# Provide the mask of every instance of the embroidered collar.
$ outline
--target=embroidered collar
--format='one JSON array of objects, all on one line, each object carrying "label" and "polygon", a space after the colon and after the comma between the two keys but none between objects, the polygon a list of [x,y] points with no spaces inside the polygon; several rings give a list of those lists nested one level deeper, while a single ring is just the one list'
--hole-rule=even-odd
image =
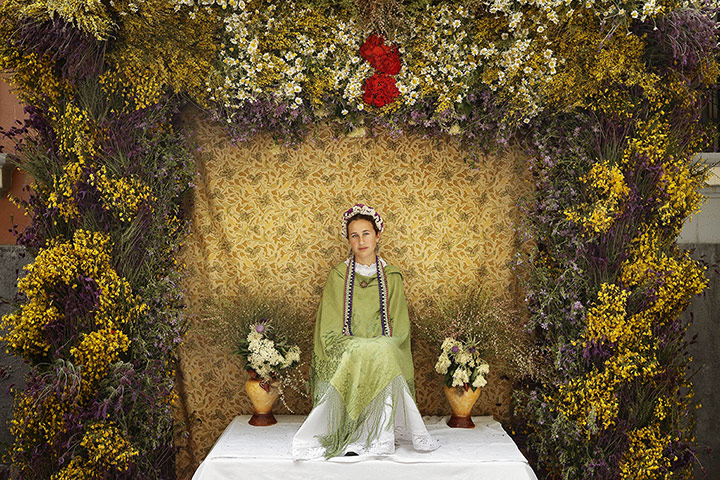
[{"label": "embroidered collar", "polygon": [[[377,267],[376,262],[370,265],[366,265],[355,262],[355,272],[361,275],[371,277],[376,275],[377,271]],[[384,259],[380,258],[380,265],[384,268],[387,264]],[[351,258],[345,259],[345,264],[349,265]]]}]

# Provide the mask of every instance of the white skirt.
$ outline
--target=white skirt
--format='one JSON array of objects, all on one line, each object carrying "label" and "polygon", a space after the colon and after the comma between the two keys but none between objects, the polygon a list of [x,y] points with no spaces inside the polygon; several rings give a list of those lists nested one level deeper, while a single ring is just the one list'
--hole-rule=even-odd
[{"label": "white skirt", "polygon": [[[380,424],[389,427],[380,429],[379,438],[368,439],[367,427],[363,426],[357,441],[348,445],[342,454],[353,452],[359,455],[390,455],[394,453],[396,444],[403,443],[411,444],[416,451],[431,451],[437,449],[440,445],[438,441],[430,436],[414,401],[407,388],[403,386],[401,395],[394,399],[392,393],[394,389],[390,387],[386,396]],[[329,422],[330,402],[325,401],[327,396],[331,394],[331,386],[316,408],[312,410],[293,438],[292,443],[292,455],[294,460],[307,460],[321,458],[325,456],[325,448],[320,445],[319,437],[329,434],[328,428]],[[394,429],[389,425],[393,410],[393,402],[396,402],[395,408]],[[392,382],[400,382],[405,383],[402,377],[398,377]]]}]

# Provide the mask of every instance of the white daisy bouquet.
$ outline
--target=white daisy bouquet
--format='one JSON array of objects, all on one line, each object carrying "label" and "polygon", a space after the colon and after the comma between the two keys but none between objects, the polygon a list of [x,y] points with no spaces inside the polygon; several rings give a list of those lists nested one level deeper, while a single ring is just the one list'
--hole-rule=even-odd
[{"label": "white daisy bouquet", "polygon": [[439,373],[445,376],[445,384],[449,387],[463,387],[466,389],[471,388],[474,390],[487,384],[486,376],[489,372],[489,365],[480,355],[480,351],[477,346],[468,344],[450,337],[446,337],[442,344],[440,355],[435,366],[435,370]]},{"label": "white daisy bouquet", "polygon": [[261,386],[269,390],[271,383],[279,388],[283,402],[283,387],[289,387],[305,397],[304,381],[300,367],[304,362],[301,358],[301,351],[310,351],[312,337],[311,318],[283,299],[245,295],[241,297],[222,297],[207,299],[202,306],[200,317],[196,323],[195,331],[206,334],[223,351],[237,353],[244,361],[244,367],[252,378],[262,380]]},{"label": "white daisy bouquet", "polygon": [[444,376],[444,383],[449,387],[477,389],[486,385],[491,363],[502,374],[517,378],[537,375],[537,366],[531,340],[524,328],[525,323],[518,309],[509,301],[498,297],[478,285],[462,288],[463,294],[459,296],[449,292],[442,292],[414,307],[411,316],[412,322],[423,338],[439,348],[440,352],[434,369]]},{"label": "white daisy bouquet", "polygon": [[247,334],[241,337],[236,353],[245,359],[245,367],[253,376],[268,382],[278,378],[283,370],[299,364],[300,360],[300,349],[297,345],[288,343],[280,336],[272,335],[272,321],[263,317],[256,323],[252,323]]}]

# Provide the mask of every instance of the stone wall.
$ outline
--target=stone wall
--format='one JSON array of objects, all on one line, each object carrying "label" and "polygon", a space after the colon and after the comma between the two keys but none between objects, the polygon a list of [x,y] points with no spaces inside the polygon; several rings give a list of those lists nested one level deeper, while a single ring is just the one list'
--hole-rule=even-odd
[{"label": "stone wall", "polygon": [[690,346],[690,353],[694,360],[694,368],[701,368],[692,380],[695,388],[696,399],[703,405],[697,412],[696,438],[698,443],[698,458],[708,476],[704,475],[700,467],[696,468],[695,479],[709,479],[720,478],[720,437],[717,431],[720,421],[720,397],[717,393],[717,383],[720,376],[720,313],[720,265],[720,244],[682,245],[691,251],[694,258],[701,259],[709,264],[707,276],[710,280],[710,287],[703,295],[696,297],[684,315],[688,318],[692,315],[693,321],[688,332],[689,340],[697,334],[696,342]]},{"label": "stone wall", "polygon": [[[14,385],[18,388],[24,388],[24,377],[27,370],[23,362],[13,356],[6,353],[5,345],[3,343],[0,347],[0,454],[4,452],[12,441],[9,430],[8,425],[12,415],[12,396],[9,391],[10,387]],[[23,266],[30,262],[31,258],[25,255],[22,247],[6,245],[0,245],[0,298],[3,302],[0,306],[0,317],[11,310],[11,305],[4,302],[13,300],[16,294],[16,279]],[[3,471],[0,465],[0,478],[3,478]]]}]

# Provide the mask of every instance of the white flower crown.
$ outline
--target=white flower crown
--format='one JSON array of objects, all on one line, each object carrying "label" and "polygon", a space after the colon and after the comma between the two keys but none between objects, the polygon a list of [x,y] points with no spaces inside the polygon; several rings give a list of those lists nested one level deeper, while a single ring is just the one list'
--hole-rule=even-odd
[{"label": "white flower crown", "polygon": [[384,227],[384,222],[376,210],[368,205],[360,204],[356,204],[343,213],[341,233],[343,237],[347,238],[348,234],[348,221],[357,215],[366,215],[372,217],[379,232],[382,232]]}]

